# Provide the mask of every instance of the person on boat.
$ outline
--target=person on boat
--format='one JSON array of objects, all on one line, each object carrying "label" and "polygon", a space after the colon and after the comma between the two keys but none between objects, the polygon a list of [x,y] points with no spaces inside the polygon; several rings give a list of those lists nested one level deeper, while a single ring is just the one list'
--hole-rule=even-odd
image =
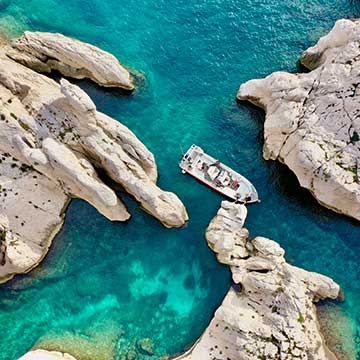
[{"label": "person on boat", "polygon": [[239,182],[236,180],[235,179],[232,183],[232,188],[236,190],[237,190],[239,186]]},{"label": "person on boat", "polygon": [[215,180],[215,185],[218,187],[223,187],[223,185],[219,180]]}]

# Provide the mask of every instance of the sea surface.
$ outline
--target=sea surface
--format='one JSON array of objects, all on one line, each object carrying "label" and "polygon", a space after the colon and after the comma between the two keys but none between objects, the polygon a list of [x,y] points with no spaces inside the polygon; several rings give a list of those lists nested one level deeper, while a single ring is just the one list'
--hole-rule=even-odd
[{"label": "sea surface", "polygon": [[100,0],[0,0],[0,31],[6,35],[17,36],[25,30],[60,32],[91,43],[111,52],[136,74],[137,90],[131,95],[102,89],[88,81],[76,82],[92,96],[99,109],[130,127],[155,155],[159,170],[159,185],[165,189],[176,192],[186,205],[191,219],[185,229],[168,230],[141,210],[136,202],[127,195],[120,194],[134,217],[127,223],[110,223],[85,202],[74,200],[68,210],[65,224],[42,265],[28,275],[20,276],[0,288],[0,360],[14,360],[34,346],[71,352],[81,360],[118,360],[142,338],[152,338],[155,350],[154,359],[163,355],[173,355],[187,349],[201,334],[230,286],[229,270],[219,264],[205,242],[204,231],[220,205],[222,198],[179,172],[177,165],[182,150],[194,143],[251,179],[259,191],[262,203],[250,207],[246,224],[252,236],[263,235],[277,240],[285,249],[290,263],[331,276],[341,285],[347,299],[341,304],[326,302],[319,307],[324,330],[334,349],[345,359],[360,359],[360,258],[359,223],[321,207],[308,192],[300,188],[295,177],[282,165],[262,160],[262,129],[265,113],[249,105],[236,103],[235,96],[239,85],[249,79],[265,76],[276,70],[299,71],[298,60],[301,53],[331,29],[336,19],[360,15],[355,3],[348,0]]}]

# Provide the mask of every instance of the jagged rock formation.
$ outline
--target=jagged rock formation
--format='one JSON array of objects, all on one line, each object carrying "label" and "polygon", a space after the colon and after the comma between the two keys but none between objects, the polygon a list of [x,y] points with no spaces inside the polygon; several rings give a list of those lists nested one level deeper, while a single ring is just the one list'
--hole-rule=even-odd
[{"label": "jagged rock formation", "polygon": [[70,38],[58,33],[32,32],[26,31],[22,37],[11,42],[11,46],[7,50],[7,55],[13,59],[30,68],[36,71],[48,73],[54,70],[59,71],[62,75],[78,79],[88,78],[102,86],[109,87],[118,87],[129,90],[134,90],[134,85],[130,73],[124,68],[114,56],[92,45]]},{"label": "jagged rock formation", "polygon": [[210,247],[216,252],[219,261],[230,266],[234,282],[241,285],[241,293],[231,289],[226,296],[222,304],[217,310],[214,317],[202,336],[189,352],[176,359],[193,360],[239,360],[273,359],[292,360],[296,358],[318,360],[335,359],[335,357],[326,347],[321,336],[316,318],[316,310],[314,302],[326,298],[336,299],[339,295],[339,286],[328,277],[303,270],[286,263],[283,249],[274,241],[261,237],[249,240],[247,231],[243,226],[247,213],[246,206],[224,201],[216,216],[211,222],[206,233],[206,238]]},{"label": "jagged rock formation", "polygon": [[74,357],[68,354],[54,351],[48,351],[39,349],[37,350],[31,351],[27,353],[17,360],[76,360]]},{"label": "jagged rock formation", "polygon": [[248,100],[262,107],[267,111],[264,127],[264,135],[265,141],[263,153],[265,159],[279,160],[287,165],[296,175],[301,185],[310,190],[319,202],[329,208],[360,220],[360,103],[360,21],[339,20],[329,34],[320,39],[317,45],[305,51],[301,59],[302,64],[312,70],[309,74],[291,74],[277,71],[264,79],[252,80],[240,86],[237,96],[239,100]]},{"label": "jagged rock formation", "polygon": [[95,168],[101,168],[139,202],[145,210],[169,227],[181,227],[187,220],[187,213],[182,203],[175,194],[163,191],[156,186],[157,170],[153,155],[148,150],[127,127],[98,111],[89,96],[78,87],[63,79],[60,84],[49,78],[25,67],[7,56],[8,47],[0,48],[0,214],[4,214],[0,219],[0,225],[7,231],[1,244],[0,282],[7,280],[16,273],[28,271],[38,263],[46,253],[52,238],[61,226],[65,208],[71,196],[84,199],[110,220],[123,221],[129,219],[130,214],[111,188],[103,183],[97,175]]}]

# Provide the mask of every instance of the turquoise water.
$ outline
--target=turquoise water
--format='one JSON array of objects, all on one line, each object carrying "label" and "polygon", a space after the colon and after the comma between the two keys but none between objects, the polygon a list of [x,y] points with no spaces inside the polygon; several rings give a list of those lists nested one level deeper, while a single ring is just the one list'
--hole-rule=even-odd
[{"label": "turquoise water", "polygon": [[278,240],[287,252],[287,259],[293,264],[331,276],[341,284],[346,296],[344,304],[323,303],[320,314],[335,349],[345,358],[353,360],[360,356],[360,296],[359,223],[333,213],[323,208],[305,191],[300,189],[295,178],[280,164],[263,161],[261,154],[263,113],[255,108],[235,102],[236,91],[240,83],[252,78],[264,76],[275,70],[297,71],[297,60],[302,51],[330,29],[337,18],[357,16],[357,9],[347,0],[316,0],[309,2],[298,0],[251,1],[247,0],[126,0],[2,0],[0,4],[0,24],[5,34],[16,35],[27,29],[61,32],[95,44],[115,54],[125,64],[136,72],[137,90],[130,96],[101,89],[86,81],[78,82],[94,99],[99,109],[128,125],[155,154],[160,172],[159,182],[162,187],[177,193],[188,208],[190,219],[188,228],[177,230],[165,229],[141,210],[132,199],[122,194],[134,217],[127,224],[111,224],[83,201],[72,201],[65,224],[43,264],[29,275],[21,276],[0,288],[0,360],[15,359],[34,345],[68,351],[81,356],[80,360],[119,359],[139,338],[150,337],[154,342],[157,356],[183,351],[200,335],[229,287],[229,270],[218,264],[203,238],[204,230],[220,204],[221,198],[188,177],[182,177],[177,167],[181,146],[185,148],[194,142],[250,178],[259,191],[263,203],[249,208],[247,226],[253,235],[264,235]]}]

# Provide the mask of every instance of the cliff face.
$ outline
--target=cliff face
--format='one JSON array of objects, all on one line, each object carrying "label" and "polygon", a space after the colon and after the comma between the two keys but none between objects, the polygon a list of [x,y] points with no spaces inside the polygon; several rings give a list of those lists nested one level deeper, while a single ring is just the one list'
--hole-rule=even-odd
[{"label": "cliff face", "polygon": [[202,336],[190,351],[177,359],[197,360],[216,359],[220,360],[237,359],[245,360],[264,359],[310,359],[314,360],[335,359],[334,355],[327,349],[322,339],[316,319],[316,310],[314,302],[326,298],[336,299],[339,295],[339,286],[328,277],[303,270],[286,263],[283,249],[274,241],[261,237],[249,240],[247,231],[243,226],[247,213],[245,206],[224,201],[217,214],[208,227],[206,237],[209,245],[217,255],[219,261],[230,266],[234,283],[238,284],[237,290],[231,289],[216,312],[214,317]]},{"label": "cliff face", "polygon": [[266,117],[264,127],[264,136],[265,140],[263,154],[265,159],[279,160],[287,165],[296,175],[301,185],[310,190],[321,204],[336,211],[360,220],[360,116],[360,57],[360,21],[339,20],[329,34],[320,39],[317,45],[305,51],[301,59],[302,64],[313,71],[305,74],[291,74],[283,72],[276,72],[263,79],[252,80],[240,86],[237,96],[239,100],[248,100],[266,109]]},{"label": "cliff face", "polygon": [[[187,213],[182,203],[175,194],[163,191],[156,184],[157,170],[153,155],[149,151],[127,127],[98,111],[89,96],[78,87],[63,79],[58,83],[22,65],[8,56],[13,49],[9,46],[4,46],[0,51],[0,198],[1,226],[6,229],[3,235],[1,250],[0,281],[5,281],[16,273],[28,271],[40,261],[46,253],[52,238],[62,224],[64,210],[71,197],[84,199],[110,220],[123,221],[129,219],[130,214],[112,189],[101,181],[97,175],[95,168],[101,168],[138,201],[145,210],[158,219],[167,227],[181,227],[187,220]],[[69,47],[80,54],[88,49],[75,40]],[[102,58],[97,57],[99,68]],[[51,35],[45,34],[48,41]],[[57,42],[58,35],[54,35]]]}]

